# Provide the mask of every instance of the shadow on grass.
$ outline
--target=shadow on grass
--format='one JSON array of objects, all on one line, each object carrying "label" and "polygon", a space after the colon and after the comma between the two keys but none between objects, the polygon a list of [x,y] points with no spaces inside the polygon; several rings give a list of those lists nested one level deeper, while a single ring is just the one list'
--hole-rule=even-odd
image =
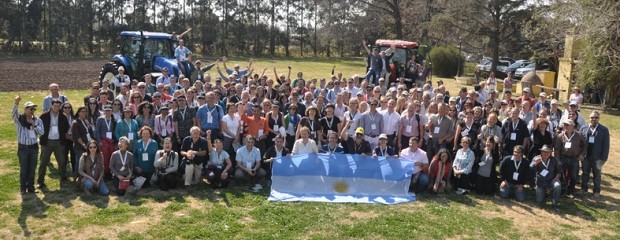
[{"label": "shadow on grass", "polygon": [[65,208],[69,208],[73,206],[72,201],[77,198],[79,189],[74,181],[68,181],[66,182],[61,182],[58,190],[49,191],[48,189],[42,189],[44,196],[42,200],[46,203],[51,204],[55,204],[60,205]]},{"label": "shadow on grass", "polygon": [[27,224],[27,218],[29,217],[42,218],[46,218],[47,216],[45,213],[48,207],[36,194],[27,194],[22,196],[21,210],[20,214],[18,218],[18,223],[23,232],[24,237],[30,237],[31,233]]}]

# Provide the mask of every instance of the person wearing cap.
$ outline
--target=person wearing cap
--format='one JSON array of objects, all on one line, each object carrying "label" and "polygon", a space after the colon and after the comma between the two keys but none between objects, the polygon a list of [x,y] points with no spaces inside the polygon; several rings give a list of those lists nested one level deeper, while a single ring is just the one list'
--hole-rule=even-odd
[{"label": "person wearing cap", "polygon": [[60,99],[52,99],[51,102],[50,109],[42,114],[41,114],[40,119],[43,124],[44,133],[40,136],[41,154],[41,162],[39,166],[38,179],[37,181],[40,186],[45,186],[44,182],[47,168],[50,162],[50,157],[53,152],[58,164],[60,179],[63,182],[68,180],[67,176],[66,167],[67,161],[65,157],[65,153],[66,135],[69,131],[69,125],[67,117],[61,113],[61,107],[62,103]]},{"label": "person wearing cap", "polygon": [[594,197],[599,199],[601,190],[601,179],[602,167],[608,159],[610,147],[610,141],[609,130],[599,122],[600,112],[595,110],[589,116],[590,120],[590,124],[581,128],[581,134],[584,138],[586,143],[586,152],[584,160],[582,163],[582,169],[583,171],[581,185],[581,193],[584,194],[588,192],[589,187],[590,173],[592,173],[594,186],[593,189]]},{"label": "person wearing cap", "polygon": [[157,142],[160,143],[160,146],[163,146],[164,139],[170,137],[174,141],[176,134],[174,134],[174,127],[172,114],[170,114],[170,109],[168,104],[164,104],[160,109],[160,114],[156,115],[154,119],[154,131],[156,138]]},{"label": "person wearing cap", "polygon": [[204,78],[204,73],[205,73],[211,69],[218,63],[219,63],[220,59],[216,59],[216,61],[202,68],[202,64],[200,60],[196,60],[195,63],[195,71],[192,71],[192,73],[190,79],[190,84],[194,85],[192,84],[198,80],[202,81]]},{"label": "person wearing cap", "polygon": [[[206,93],[202,92],[204,93],[199,93],[196,98],[195,102],[195,106],[192,106],[191,102],[188,101],[188,105],[194,107],[196,107],[198,109],[203,106],[207,103],[206,94]],[[189,101],[189,98],[188,99]]]},{"label": "person wearing cap", "polygon": [[548,191],[551,190],[552,200],[552,205],[558,205],[561,192],[561,186],[560,179],[562,172],[562,167],[559,161],[554,157],[552,155],[553,150],[550,145],[544,144],[539,150],[541,154],[534,157],[530,166],[535,171],[536,185],[536,202],[539,204],[545,204],[545,197]]},{"label": "person wearing cap", "polygon": [[[249,63],[246,69],[245,70],[241,70],[239,64],[235,64],[234,67],[234,69],[229,69],[226,64],[227,60],[226,56],[222,57],[222,64],[227,74],[231,75],[236,74],[238,78],[239,77],[247,75],[250,71],[251,67],[253,63],[253,59],[251,58],[249,59]],[[215,65],[217,66],[215,67],[219,69],[219,66]]]},{"label": "person wearing cap", "polygon": [[101,152],[103,156],[104,168],[104,173],[106,174],[106,178],[110,176],[110,159],[112,154],[116,149],[114,134],[117,121],[112,115],[112,106],[110,105],[103,106],[104,114],[98,118],[95,125],[96,127],[94,132],[97,143],[100,147]]},{"label": "person wearing cap", "polygon": [[559,109],[558,106],[559,105],[557,100],[556,99],[552,99],[550,102],[550,108],[548,112],[548,119],[553,127],[552,130],[554,131],[551,133],[554,133],[556,129],[555,128],[559,125],[561,117],[562,117],[562,110]]},{"label": "person wearing cap", "polygon": [[584,96],[583,95],[579,87],[575,86],[576,87],[573,87],[571,95],[570,94],[569,99],[571,102],[575,102],[577,105],[577,109],[580,109],[580,107],[583,103]]},{"label": "person wearing cap", "polygon": [[384,132],[384,128],[383,117],[377,110],[378,101],[375,99],[370,100],[370,110],[362,115],[358,122],[358,126],[364,128],[365,132],[365,138],[370,144],[373,149],[378,145],[378,136]]},{"label": "person wearing cap", "polygon": [[379,141],[378,146],[374,148],[373,155],[373,156],[384,157],[397,156],[396,152],[393,146],[388,146],[388,136],[384,133],[379,135]]},{"label": "person wearing cap", "polygon": [[117,120],[117,124],[114,130],[115,136],[117,140],[124,136],[130,140],[130,143],[128,147],[130,151],[131,151],[135,141],[139,138],[138,133],[139,128],[136,120],[132,118],[133,114],[132,113],[132,109],[129,107],[125,107],[123,111],[123,119]]},{"label": "person wearing cap", "polygon": [[127,75],[125,75],[125,69],[123,66],[119,66],[121,67],[118,67],[118,74],[114,77],[113,81],[112,85],[113,84],[116,95],[117,94],[120,92],[120,88],[123,83],[129,85],[131,84],[131,80],[129,76]]},{"label": "person wearing cap", "polygon": [[197,108],[188,106],[186,96],[182,95],[177,98],[178,108],[174,111],[172,116],[173,120],[174,132],[176,139],[175,149],[179,149],[182,142],[186,137],[190,136],[190,131],[191,127],[197,125],[197,121],[196,114]]},{"label": "person wearing cap", "polygon": [[429,167],[429,163],[427,153],[419,147],[420,141],[417,137],[413,137],[409,139],[409,143],[408,148],[404,148],[400,153],[400,157],[414,162],[414,168],[413,170],[410,188],[415,192],[423,191],[428,187],[429,179],[427,173],[423,170]]},{"label": "person wearing cap", "polygon": [[532,93],[529,87],[527,87],[522,90],[522,95],[518,98],[523,102],[528,101],[530,102],[530,106],[534,106],[536,102],[536,99],[534,98],[532,98]]},{"label": "person wearing cap", "polygon": [[83,99],[84,105],[87,105],[90,99],[93,98],[98,102],[99,102],[100,96],[100,85],[98,81],[97,82],[93,82],[91,85],[91,90],[90,94],[86,95]]},{"label": "person wearing cap", "polygon": [[163,67],[161,71],[162,75],[156,79],[155,85],[159,86],[159,84],[168,85],[170,84],[170,79],[169,70],[167,67]]},{"label": "person wearing cap", "polygon": [[586,156],[587,146],[585,140],[577,130],[575,130],[575,124],[573,120],[567,119],[562,122],[563,131],[558,134],[554,140],[554,154],[560,161],[563,167],[568,169],[568,176],[563,176],[568,178],[569,183],[567,187],[567,194],[572,195],[575,190],[575,186],[579,171],[579,161],[583,161],[585,154]]},{"label": "person wearing cap", "polygon": [[224,111],[217,103],[213,92],[209,92],[206,96],[206,104],[205,104],[198,108],[196,115],[198,126],[204,132],[211,130],[211,135],[212,139],[222,139],[221,130],[221,121],[224,115]]},{"label": "person wearing cap", "polygon": [[357,127],[355,130],[355,137],[350,137],[347,133],[347,129],[352,125],[353,121],[348,120],[345,125],[341,132],[340,137],[342,141],[341,143],[347,154],[355,154],[366,155],[370,156],[372,153],[372,149],[369,142],[364,139],[364,135],[365,131],[362,127]]},{"label": "person wearing cap", "polygon": [[547,101],[547,95],[544,91],[539,94],[539,98],[537,102],[535,103],[534,108],[534,112],[538,113],[543,107],[547,109],[550,109],[550,103],[551,102]]},{"label": "person wearing cap", "polygon": [[500,164],[500,187],[499,191],[502,198],[509,198],[513,192],[517,201],[522,202],[526,199],[526,193],[523,185],[527,183],[529,172],[529,167],[530,161],[523,156],[525,153],[525,148],[519,144],[513,147],[512,155],[505,156]]}]

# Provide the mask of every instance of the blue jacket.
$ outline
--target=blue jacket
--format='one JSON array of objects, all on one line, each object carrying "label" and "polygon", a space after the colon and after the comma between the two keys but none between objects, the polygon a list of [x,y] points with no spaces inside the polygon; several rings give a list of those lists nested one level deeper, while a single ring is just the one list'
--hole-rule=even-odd
[{"label": "blue jacket", "polygon": [[[585,155],[586,159],[597,161],[595,160],[601,160],[606,161],[608,158],[610,145],[610,141],[609,130],[600,123],[594,132],[590,131],[589,124],[582,127],[580,132],[584,139],[588,147],[592,146],[593,149],[589,149],[592,155],[590,156],[586,156]],[[594,136],[594,142],[592,145],[589,141],[590,136]]]}]

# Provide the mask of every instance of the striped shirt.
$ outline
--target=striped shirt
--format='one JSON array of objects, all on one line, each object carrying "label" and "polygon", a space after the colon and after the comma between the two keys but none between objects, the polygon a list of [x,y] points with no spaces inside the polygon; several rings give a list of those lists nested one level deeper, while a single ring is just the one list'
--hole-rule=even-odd
[{"label": "striped shirt", "polygon": [[24,127],[19,123],[18,116],[19,118],[18,109],[18,105],[14,105],[12,113],[14,123],[16,126],[17,131],[18,143],[24,145],[29,145],[38,144],[38,136],[43,135],[44,131],[43,123],[41,119],[35,117],[35,121],[36,127],[32,130]]}]

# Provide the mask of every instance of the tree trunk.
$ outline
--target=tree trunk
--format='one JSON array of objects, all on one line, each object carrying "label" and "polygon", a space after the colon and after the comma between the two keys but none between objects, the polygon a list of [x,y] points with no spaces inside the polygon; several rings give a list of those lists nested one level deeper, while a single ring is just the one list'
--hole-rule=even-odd
[{"label": "tree trunk", "polygon": [[275,20],[276,22],[275,13],[275,0],[271,0],[271,15],[270,32],[269,53],[271,57],[272,55],[272,58],[275,54]]},{"label": "tree trunk", "polygon": [[290,1],[292,0],[287,0],[286,5],[286,16],[287,20],[286,29],[286,38],[284,42],[285,42],[285,51],[286,57],[290,57],[290,52],[289,48],[290,44],[290,15],[289,17],[290,9]]},{"label": "tree trunk", "polygon": [[393,14],[392,14],[394,22],[394,28],[396,36],[396,39],[403,39],[403,30],[401,13],[400,9],[399,2],[398,0],[392,0],[393,4]]}]

